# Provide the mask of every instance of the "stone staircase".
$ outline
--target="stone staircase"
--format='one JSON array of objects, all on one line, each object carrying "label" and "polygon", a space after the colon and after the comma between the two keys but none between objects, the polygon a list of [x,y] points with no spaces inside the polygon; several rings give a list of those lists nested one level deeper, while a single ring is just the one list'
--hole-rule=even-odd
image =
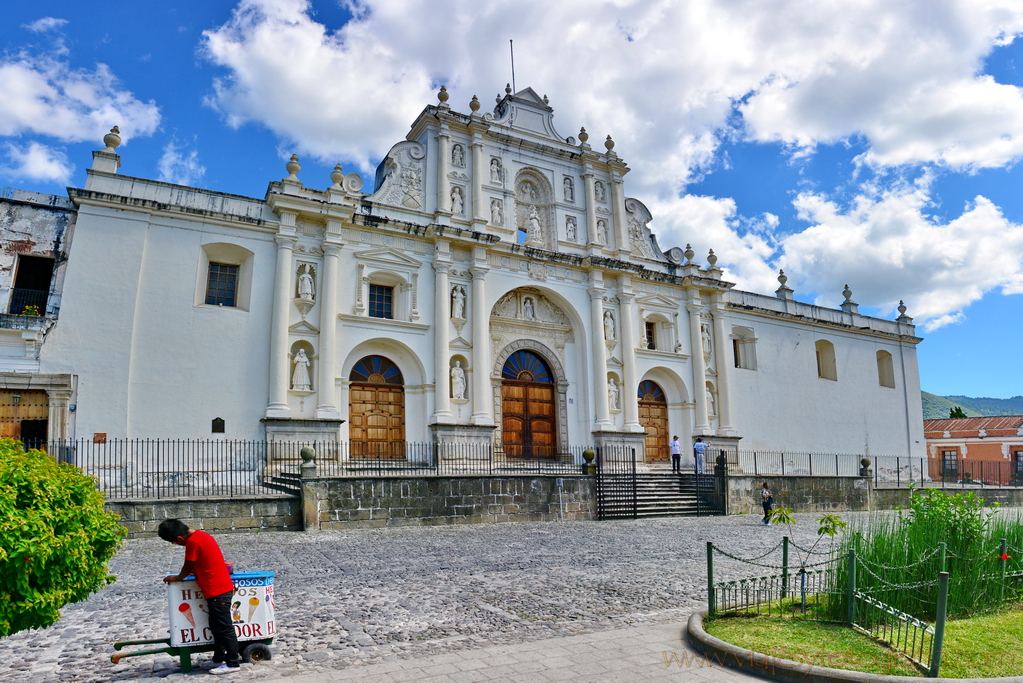
[{"label": "stone staircase", "polygon": [[[697,477],[693,474],[673,474],[669,471],[638,471],[635,476],[635,511],[633,511],[631,475],[623,475],[602,477],[597,487],[602,519],[644,517],[689,516],[719,514],[706,502],[697,498]],[[708,477],[703,485],[713,486],[713,480]]]}]

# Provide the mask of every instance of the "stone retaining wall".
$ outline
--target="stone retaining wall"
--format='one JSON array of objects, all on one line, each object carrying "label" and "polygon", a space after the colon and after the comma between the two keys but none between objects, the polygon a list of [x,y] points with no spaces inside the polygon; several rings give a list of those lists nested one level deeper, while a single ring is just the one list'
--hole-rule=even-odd
[{"label": "stone retaining wall", "polygon": [[579,520],[596,520],[596,489],[595,476],[560,476],[563,485],[560,498],[555,476],[528,475],[524,476],[377,477],[345,478],[312,477],[303,479],[303,504],[306,530],[363,528],[497,522]]},{"label": "stone retaining wall", "polygon": [[762,516],[761,497],[760,491],[763,483],[767,482],[773,494],[775,507],[788,507],[797,512],[818,512],[871,510],[871,480],[867,477],[756,476],[728,476],[727,514],[756,514]]},{"label": "stone retaining wall", "polygon": [[302,504],[301,499],[283,496],[266,496],[255,498],[178,498],[158,500],[108,501],[105,508],[120,515],[120,523],[129,530],[129,537],[155,536],[160,522],[169,518],[179,518],[191,528],[221,532],[249,532],[258,530],[277,531],[302,530]]}]

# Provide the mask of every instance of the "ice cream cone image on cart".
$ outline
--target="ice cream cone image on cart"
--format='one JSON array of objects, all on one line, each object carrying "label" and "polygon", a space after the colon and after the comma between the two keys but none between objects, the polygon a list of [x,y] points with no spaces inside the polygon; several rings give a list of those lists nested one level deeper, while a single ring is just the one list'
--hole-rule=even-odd
[{"label": "ice cream cone image on cart", "polygon": [[178,607],[179,612],[183,614],[193,628],[195,627],[195,621],[192,614],[192,606],[188,603],[181,603]]},{"label": "ice cream cone image on cart", "polygon": [[256,597],[252,597],[249,599],[248,620],[250,621],[252,620],[252,616],[254,612],[260,603],[259,599]]}]

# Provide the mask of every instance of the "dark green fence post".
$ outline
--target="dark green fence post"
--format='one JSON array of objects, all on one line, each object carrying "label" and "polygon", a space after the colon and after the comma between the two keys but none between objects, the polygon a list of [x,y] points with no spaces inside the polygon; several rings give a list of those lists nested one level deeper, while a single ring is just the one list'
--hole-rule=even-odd
[{"label": "dark green fence post", "polygon": [[947,547],[947,543],[943,542],[939,542],[940,566],[939,572],[945,572],[946,570]]},{"label": "dark green fence post", "polygon": [[1000,552],[999,556],[1000,570],[1000,601],[1004,599],[1004,590],[1006,566],[1007,561],[1003,558],[1007,558],[1007,539],[1002,538],[1000,542]]},{"label": "dark green fence post", "polygon": [[849,624],[855,623],[855,607],[856,577],[856,556],[854,548],[850,548],[848,552],[848,593],[847,616],[847,620]]},{"label": "dark green fence post", "polygon": [[713,542],[707,541],[707,565],[708,587],[708,616],[714,616],[716,612],[715,595],[713,573]]},{"label": "dark green fence post", "polygon": [[942,652],[947,609],[948,586],[949,572],[940,572],[939,578],[936,621],[932,646],[932,656],[928,676],[932,678],[938,678]]},{"label": "dark green fence post", "polygon": [[785,599],[788,593],[789,577],[788,561],[789,559],[789,536],[783,536],[783,555],[782,580],[781,599]]}]

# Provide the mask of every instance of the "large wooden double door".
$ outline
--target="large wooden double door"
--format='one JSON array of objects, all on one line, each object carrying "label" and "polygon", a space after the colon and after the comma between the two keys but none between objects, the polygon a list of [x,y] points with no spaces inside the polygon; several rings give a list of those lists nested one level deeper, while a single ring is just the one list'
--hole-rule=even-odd
[{"label": "large wooden double door", "polygon": [[352,458],[372,458],[401,459],[405,457],[405,424],[403,378],[400,371],[395,364],[383,356],[369,356],[357,362],[350,374],[349,401],[350,411],[349,434]]},{"label": "large wooden double door", "polygon": [[505,456],[516,458],[553,458],[557,456],[556,403],[556,387],[546,362],[532,351],[519,350],[510,356],[502,371],[502,442]]},{"label": "large wooden double door", "polygon": [[660,386],[648,379],[640,383],[638,390],[639,408],[639,421],[645,432],[645,462],[669,461],[668,407],[665,395]]}]

